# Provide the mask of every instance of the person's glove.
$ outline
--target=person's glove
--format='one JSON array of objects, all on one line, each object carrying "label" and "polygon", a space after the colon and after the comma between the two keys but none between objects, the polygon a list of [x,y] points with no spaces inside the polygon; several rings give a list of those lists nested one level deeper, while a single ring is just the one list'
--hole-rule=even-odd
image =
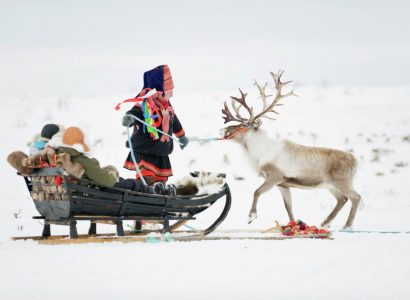
[{"label": "person's glove", "polygon": [[189,139],[185,136],[182,137],[178,139],[178,140],[180,144],[181,149],[184,149],[187,145],[189,143]]},{"label": "person's glove", "polygon": [[132,115],[129,114],[125,114],[122,120],[122,125],[126,127],[130,127],[134,123],[134,119],[133,119]]}]

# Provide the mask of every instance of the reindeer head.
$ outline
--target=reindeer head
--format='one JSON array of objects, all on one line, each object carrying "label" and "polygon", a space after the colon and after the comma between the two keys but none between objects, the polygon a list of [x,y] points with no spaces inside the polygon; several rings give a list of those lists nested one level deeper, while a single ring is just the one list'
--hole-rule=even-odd
[{"label": "reindeer head", "polygon": [[[248,106],[245,99],[248,93],[243,93],[240,88],[241,98],[231,96],[231,104],[235,114],[234,116],[229,109],[226,100],[222,110],[224,122],[224,124],[231,122],[236,122],[240,124],[228,126],[222,129],[223,138],[228,139],[239,135],[251,129],[257,130],[262,123],[262,117],[274,120],[274,119],[266,114],[271,113],[279,114],[273,109],[281,104],[277,103],[282,99],[289,96],[296,96],[293,92],[293,90],[286,94],[282,94],[282,87],[290,83],[292,81],[282,82],[281,77],[284,71],[279,71],[278,74],[271,72],[270,73],[274,81],[276,93],[273,101],[268,106],[267,102],[267,98],[274,95],[266,95],[265,90],[267,86],[267,82],[263,87],[255,81],[254,85],[258,88],[263,103],[263,107],[261,112],[255,115],[254,116],[253,107]],[[249,114],[248,118],[243,117],[240,113],[241,106],[247,110]]]}]

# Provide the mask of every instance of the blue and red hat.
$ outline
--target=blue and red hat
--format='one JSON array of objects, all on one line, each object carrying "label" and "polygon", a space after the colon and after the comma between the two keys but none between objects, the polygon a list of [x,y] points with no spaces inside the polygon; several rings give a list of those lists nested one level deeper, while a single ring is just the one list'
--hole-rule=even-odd
[{"label": "blue and red hat", "polygon": [[144,85],[143,89],[148,88],[154,89],[154,87],[157,91],[161,91],[164,92],[170,90],[174,88],[172,77],[169,67],[166,65],[161,65],[157,67],[144,73]]},{"label": "blue and red hat", "polygon": [[166,91],[171,90],[174,88],[172,77],[170,70],[168,65],[161,65],[157,67],[144,73],[144,84],[143,88],[138,95],[134,98],[128,99],[121,102],[116,105],[115,109],[119,111],[121,103],[134,102],[139,102],[138,97],[143,97],[148,93],[150,89],[156,89],[157,92],[163,92],[163,97]]}]

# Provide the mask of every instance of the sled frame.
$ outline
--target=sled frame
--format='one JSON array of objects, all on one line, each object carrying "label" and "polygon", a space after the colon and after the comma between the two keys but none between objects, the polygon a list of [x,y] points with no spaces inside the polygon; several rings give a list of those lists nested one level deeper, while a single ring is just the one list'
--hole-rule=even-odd
[{"label": "sled frame", "polygon": [[[51,237],[51,225],[69,225],[69,238],[78,238],[77,221],[90,221],[90,226],[87,235],[92,236],[97,234],[97,221],[109,221],[116,226],[116,236],[124,236],[123,221],[139,221],[144,220],[161,222],[164,228],[153,232],[167,233],[175,230],[189,221],[196,220],[195,215],[205,210],[221,198],[225,196],[225,202],[221,213],[211,225],[203,230],[197,230],[197,234],[207,235],[213,231],[224,221],[230,210],[232,198],[229,187],[226,183],[221,191],[215,194],[184,196],[179,195],[171,196],[148,194],[117,188],[108,188],[100,187],[90,182],[85,182],[89,185],[76,183],[59,168],[44,168],[31,176],[47,177],[60,176],[62,181],[63,192],[59,191],[47,192],[58,197],[66,196],[65,200],[61,198],[60,202],[66,201],[64,205],[68,206],[68,210],[65,215],[48,218],[43,215],[32,218],[44,220],[42,235],[43,238]],[[35,182],[31,177],[24,176],[25,183],[31,195],[37,192],[33,187],[38,186],[54,187],[51,183]],[[135,204],[149,210],[141,215],[137,213],[130,214],[131,209],[127,206]],[[77,202],[85,203],[85,208],[93,214],[77,214],[72,212],[72,206],[77,205],[77,212],[80,206],[80,213],[82,208]],[[35,201],[36,207],[55,201],[47,199],[42,201]],[[111,215],[99,214],[106,208],[110,210]],[[149,211],[152,207],[158,215],[150,215]],[[93,211],[93,205],[96,205],[96,212]],[[176,221],[172,226],[169,221]]]}]

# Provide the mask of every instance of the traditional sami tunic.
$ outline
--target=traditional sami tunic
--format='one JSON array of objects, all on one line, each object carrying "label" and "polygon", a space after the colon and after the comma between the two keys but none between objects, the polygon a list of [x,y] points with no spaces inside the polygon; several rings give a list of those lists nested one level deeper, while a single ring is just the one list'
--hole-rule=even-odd
[{"label": "traditional sami tunic", "polygon": [[[185,133],[171,105],[168,101],[161,101],[157,94],[152,96],[148,97],[148,93],[154,89],[158,92],[164,93],[174,88],[171,72],[167,65],[162,65],[144,73],[144,86],[142,90],[136,98],[123,101],[126,102],[136,102],[136,105],[126,113],[131,114],[153,126],[149,127],[137,121],[134,124],[134,130],[131,138],[132,148],[135,154],[137,164],[143,176],[152,176],[157,181],[166,181],[169,176],[172,176],[172,169],[168,155],[172,153],[173,149],[173,140],[167,136],[155,131],[158,129],[171,135],[173,134],[178,138],[184,136]],[[136,170],[130,152],[123,166],[130,170]],[[137,180],[139,176],[137,173]]]},{"label": "traditional sami tunic", "polygon": [[[136,121],[131,139],[132,147],[135,154],[136,161],[140,169],[143,176],[152,176],[157,181],[166,181],[168,177],[173,175],[170,161],[168,156],[173,152],[173,140],[170,138],[164,141],[159,138],[154,139],[148,131],[147,126]],[[158,108],[162,118],[164,118],[164,114],[169,114],[169,124],[168,131],[164,130],[161,123],[157,128],[171,135],[174,134],[177,138],[184,136],[185,134],[181,124],[176,115],[173,111],[172,106],[169,102],[163,102],[159,100],[153,100]],[[139,102],[126,114],[131,114],[142,120],[144,120],[141,103]],[[135,166],[132,159],[131,153],[129,153],[124,165],[124,167],[130,170],[136,170]],[[159,134],[160,138],[162,135],[160,132]],[[127,147],[129,147],[128,142],[127,143]],[[137,173],[137,179],[139,176]]]}]

